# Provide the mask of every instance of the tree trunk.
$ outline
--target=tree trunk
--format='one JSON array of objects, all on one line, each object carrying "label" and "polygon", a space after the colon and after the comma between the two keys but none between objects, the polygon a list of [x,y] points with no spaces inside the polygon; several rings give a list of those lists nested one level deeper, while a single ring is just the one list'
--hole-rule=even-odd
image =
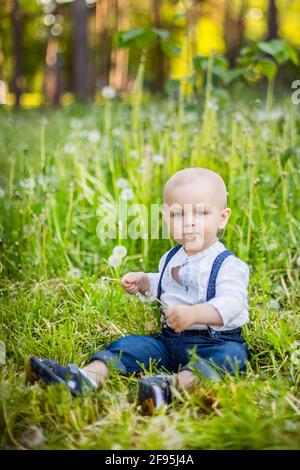
[{"label": "tree trunk", "polygon": [[[126,90],[128,82],[128,48],[113,48],[111,56],[111,68],[109,76],[109,84],[113,87],[118,90]],[[117,0],[116,3],[117,8],[116,11],[116,15],[117,31],[129,29],[129,24],[128,9],[129,9],[128,0]]]},{"label": "tree trunk", "polygon": [[267,40],[270,40],[278,38],[278,13],[276,4],[276,0],[269,0],[268,15],[268,31]]},{"label": "tree trunk", "polygon": [[[164,89],[165,73],[165,56],[162,50],[159,40],[158,41],[154,51],[153,64],[154,74],[153,88],[152,86],[154,92],[162,93]],[[160,11],[160,7],[161,1],[159,0],[152,0],[152,4],[153,22],[155,28],[161,28],[162,24]]]},{"label": "tree trunk", "polygon": [[87,25],[88,13],[88,9],[85,0],[74,0],[73,5],[74,32],[73,49],[73,68],[74,90],[76,98],[82,101],[87,101],[89,97],[89,62],[88,39]]},{"label": "tree trunk", "polygon": [[46,68],[44,84],[44,90],[45,104],[53,106],[59,106],[62,93],[63,84],[62,81],[62,63],[63,59],[61,54],[58,49],[58,39],[56,38],[50,37],[47,44],[46,61]]},{"label": "tree trunk", "polygon": [[15,96],[15,106],[18,108],[20,105],[20,100],[22,92],[21,62],[22,50],[21,44],[22,26],[22,20],[20,6],[18,0],[13,0],[12,5],[11,18],[12,22],[13,36],[13,46],[14,68],[12,80],[12,89]]},{"label": "tree trunk", "polygon": [[238,57],[243,42],[245,25],[244,23],[245,1],[243,0],[242,3],[241,8],[238,15],[234,12],[230,4],[230,0],[226,0],[225,15],[225,40],[227,48],[227,57],[231,68],[235,67],[237,57]]},{"label": "tree trunk", "polygon": [[96,7],[96,31],[99,35],[100,41],[99,56],[100,54],[99,63],[99,77],[97,80],[97,88],[101,90],[105,86],[109,85],[109,80],[111,65],[112,39],[110,32],[111,23],[113,18],[113,13],[116,7],[116,0],[102,0],[97,2]]}]

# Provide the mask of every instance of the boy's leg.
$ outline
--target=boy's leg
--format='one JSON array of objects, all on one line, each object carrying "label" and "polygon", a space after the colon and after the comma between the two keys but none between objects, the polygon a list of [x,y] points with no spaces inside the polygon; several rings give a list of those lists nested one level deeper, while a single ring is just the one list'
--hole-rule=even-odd
[{"label": "boy's leg", "polygon": [[87,366],[80,370],[84,373],[91,379],[99,386],[103,385],[104,382],[109,373],[109,370],[107,366],[104,362],[99,360],[95,360],[87,365]]},{"label": "boy's leg", "polygon": [[154,361],[157,367],[170,370],[174,367],[164,343],[161,339],[159,334],[155,335],[141,336],[136,335],[130,336],[126,336],[110,343],[105,349],[93,354],[88,365],[81,370],[94,380],[97,384],[101,384],[109,374],[109,364],[124,374],[135,372],[139,376],[143,375],[143,369],[149,370],[152,361]]},{"label": "boy's leg", "polygon": [[182,373],[196,371],[202,376],[214,380],[220,380],[221,376],[220,373],[228,372],[232,375],[238,371],[245,370],[248,357],[247,345],[243,342],[224,340],[214,344],[207,345],[201,344],[196,347],[196,356],[192,359],[183,367],[181,369],[178,375],[180,375],[179,380],[184,387],[187,388],[193,383],[192,375],[188,374],[186,375]]},{"label": "boy's leg", "polygon": [[174,385],[178,387],[179,390],[183,390],[188,389],[195,383],[199,381],[199,379],[192,371],[188,370],[183,370],[178,373],[179,374],[174,374],[173,378],[174,381]]}]

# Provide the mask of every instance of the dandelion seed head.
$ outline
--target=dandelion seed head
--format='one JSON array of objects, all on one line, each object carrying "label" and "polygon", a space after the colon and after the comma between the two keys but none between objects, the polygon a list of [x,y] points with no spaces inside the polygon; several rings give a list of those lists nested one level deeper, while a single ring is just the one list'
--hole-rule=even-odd
[{"label": "dandelion seed head", "polygon": [[108,259],[108,264],[114,268],[118,268],[120,266],[122,259],[120,257],[113,255],[111,255]]},{"label": "dandelion seed head", "polygon": [[35,180],[32,178],[27,178],[20,181],[20,186],[24,189],[27,194],[32,195],[33,195],[34,190],[35,186]]},{"label": "dandelion seed head", "polygon": [[75,145],[70,143],[66,143],[64,147],[64,152],[67,154],[75,154],[77,149]]},{"label": "dandelion seed head", "polygon": [[269,251],[272,251],[277,248],[277,244],[275,243],[270,243],[268,246]]},{"label": "dandelion seed head", "polygon": [[270,307],[274,309],[279,310],[280,308],[280,304],[278,300],[276,299],[270,299],[269,304]]},{"label": "dandelion seed head", "polygon": [[99,131],[97,130],[93,130],[89,132],[87,136],[90,143],[96,143],[100,141],[101,136]]},{"label": "dandelion seed head", "polygon": [[132,189],[130,188],[126,188],[122,190],[121,194],[121,198],[128,200],[130,200],[134,199],[134,194]]},{"label": "dandelion seed head", "polygon": [[163,165],[165,160],[163,156],[159,154],[155,154],[153,157],[153,162],[158,165]]},{"label": "dandelion seed head", "polygon": [[136,160],[138,159],[138,151],[134,149],[132,149],[131,151],[130,149],[129,156]]},{"label": "dandelion seed head", "polygon": [[113,255],[117,256],[116,257],[122,258],[127,255],[127,250],[125,246],[121,245],[118,245],[114,247],[113,251]]},{"label": "dandelion seed head", "polygon": [[33,449],[34,449],[40,446],[45,442],[45,438],[41,429],[36,426],[30,426],[27,430],[22,433],[20,440],[22,444],[26,447]]},{"label": "dandelion seed head", "polygon": [[116,91],[113,87],[109,86],[104,86],[101,91],[101,95],[105,98],[109,100],[113,99],[117,96],[117,92]]},{"label": "dandelion seed head", "polygon": [[80,119],[74,118],[72,118],[70,124],[71,124],[71,128],[74,129],[78,130],[79,129],[82,127],[82,123]]},{"label": "dandelion seed head", "polygon": [[71,269],[67,272],[67,276],[74,279],[78,279],[81,278],[81,270],[78,268],[73,268]]},{"label": "dandelion seed head", "polygon": [[130,183],[129,183],[128,179],[124,178],[119,178],[116,183],[117,187],[121,189],[129,188],[130,187]]}]

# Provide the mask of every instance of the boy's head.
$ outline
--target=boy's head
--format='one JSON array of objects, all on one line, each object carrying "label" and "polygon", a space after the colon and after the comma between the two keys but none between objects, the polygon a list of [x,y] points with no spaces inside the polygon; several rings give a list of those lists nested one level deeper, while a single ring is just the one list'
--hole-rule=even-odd
[{"label": "boy's head", "polygon": [[202,168],[187,168],[177,172],[170,177],[166,183],[163,190],[164,204],[164,216],[171,236],[179,243],[183,245],[188,252],[200,251],[208,247],[216,240],[218,230],[224,229],[231,214],[231,209],[227,207],[227,192],[225,184],[220,175],[208,169]]}]

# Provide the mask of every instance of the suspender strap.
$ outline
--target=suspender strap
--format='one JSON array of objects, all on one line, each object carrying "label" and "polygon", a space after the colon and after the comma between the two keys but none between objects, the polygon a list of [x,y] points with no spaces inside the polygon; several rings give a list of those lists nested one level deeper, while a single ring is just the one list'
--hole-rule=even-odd
[{"label": "suspender strap", "polygon": [[230,255],[234,255],[231,251],[227,250],[222,251],[224,252],[219,253],[219,254],[215,259],[213,263],[212,267],[208,284],[207,292],[206,297],[206,301],[208,301],[215,297],[216,283],[216,279],[220,268],[222,264],[226,257]]},{"label": "suspender strap", "polygon": [[[213,263],[208,284],[207,292],[206,297],[206,301],[208,301],[214,297],[215,297],[216,283],[217,276],[220,268],[224,260],[230,255],[235,255],[229,250],[225,250],[220,253],[215,259]],[[157,298],[160,300],[162,292],[162,287],[161,287],[163,275],[168,264],[171,259],[183,245],[178,244],[170,250],[165,261],[160,277],[158,285],[157,294]],[[158,302],[158,308],[160,305]]]},{"label": "suspender strap", "polygon": [[[182,246],[183,245],[178,244],[170,250],[165,261],[165,263],[161,273],[158,285],[157,294],[157,298],[160,300],[161,295],[162,291],[161,282],[162,284],[162,278],[165,270],[170,260],[177,252]],[[158,302],[158,307],[160,307],[160,305]]]}]

